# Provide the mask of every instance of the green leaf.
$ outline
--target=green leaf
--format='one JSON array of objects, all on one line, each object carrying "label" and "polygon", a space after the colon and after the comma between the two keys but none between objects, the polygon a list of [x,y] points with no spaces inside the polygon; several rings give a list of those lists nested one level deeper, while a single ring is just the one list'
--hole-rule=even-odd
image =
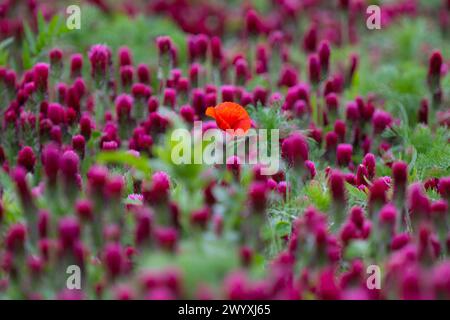
[{"label": "green leaf", "polygon": [[331,201],[329,193],[326,190],[320,183],[311,182],[311,183],[307,185],[305,189],[305,193],[309,198],[314,206],[318,209],[324,212],[328,211],[330,204]]},{"label": "green leaf", "polygon": [[33,64],[32,62],[31,55],[28,43],[26,42],[25,42],[22,47],[22,61],[24,69],[29,69],[31,68]]},{"label": "green leaf", "polygon": [[291,225],[289,222],[285,221],[278,221],[275,226],[275,230],[278,237],[284,237],[290,234],[291,229]]},{"label": "green leaf", "polygon": [[348,207],[357,206],[355,205],[365,208],[367,203],[367,194],[363,191],[359,189],[348,183],[346,183],[346,187],[348,194]]},{"label": "green leaf", "polygon": [[413,167],[414,169],[417,159],[417,153],[418,155],[416,148],[414,147],[412,147],[412,155],[411,160],[408,165],[409,171],[411,174]]},{"label": "green leaf", "polygon": [[370,244],[366,241],[359,240],[355,240],[350,243],[346,249],[344,255],[346,260],[352,260],[356,258],[366,258],[370,256]]},{"label": "green leaf", "polygon": [[27,22],[24,22],[24,30],[26,42],[24,43],[27,45],[30,52],[33,53],[35,52],[36,43],[35,40],[35,36],[33,32],[29,26]]},{"label": "green leaf", "polygon": [[7,65],[8,60],[9,56],[9,51],[6,50],[8,46],[10,46],[14,41],[14,37],[10,37],[0,42],[0,65]]},{"label": "green leaf", "polygon": [[5,49],[14,42],[14,37],[11,37],[7,38],[0,42],[0,50],[4,50]]},{"label": "green leaf", "polygon": [[147,177],[151,176],[152,169],[149,161],[146,157],[142,156],[138,157],[126,151],[106,151],[100,153],[97,157],[97,162],[104,164],[114,164],[125,165],[135,169],[139,171]]},{"label": "green leaf", "polygon": [[429,127],[420,125],[416,127],[414,131],[411,134],[411,143],[415,150],[417,150],[417,155],[412,154],[417,158],[414,162],[414,168],[416,171],[419,179],[423,179],[425,177],[442,177],[450,174],[450,144],[448,144],[448,140],[450,137],[450,133],[446,128],[440,127],[433,133]]},{"label": "green leaf", "polygon": [[67,29],[64,23],[62,23],[63,19],[58,15],[53,16],[49,23],[46,22],[41,12],[39,10],[38,17],[38,26],[36,35],[25,21],[24,28],[25,37],[22,44],[22,62],[24,69],[30,69],[42,56],[46,48],[50,46],[54,41],[55,39],[64,34]]},{"label": "green leaf", "polygon": [[0,184],[4,189],[9,190],[7,189],[12,190],[14,187],[13,183],[10,177],[5,171],[1,170],[0,171]]},{"label": "green leaf", "polygon": [[39,32],[43,32],[47,28],[44,16],[43,17],[42,11],[38,11],[37,18],[38,30]]}]

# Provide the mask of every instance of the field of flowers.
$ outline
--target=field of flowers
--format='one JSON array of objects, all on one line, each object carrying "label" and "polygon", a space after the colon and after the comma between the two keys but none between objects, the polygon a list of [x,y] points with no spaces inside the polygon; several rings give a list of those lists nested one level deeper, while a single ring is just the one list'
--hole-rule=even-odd
[{"label": "field of flowers", "polygon": [[[353,0],[226,0],[80,1],[0,0],[0,299],[450,299],[450,0],[407,0],[385,1]],[[203,150],[209,146],[201,135],[209,129],[243,129],[243,135],[222,134],[237,145],[246,141],[247,129],[267,129],[280,137],[269,149],[280,161],[276,174],[265,175],[261,163],[252,164],[234,155],[223,164],[175,163],[173,154],[177,144],[172,139],[175,129],[193,130],[196,121],[201,121],[201,133],[192,137],[192,147]],[[367,7],[373,3],[381,8],[380,28],[369,29]],[[66,12],[69,5],[78,5],[79,11]]]}]

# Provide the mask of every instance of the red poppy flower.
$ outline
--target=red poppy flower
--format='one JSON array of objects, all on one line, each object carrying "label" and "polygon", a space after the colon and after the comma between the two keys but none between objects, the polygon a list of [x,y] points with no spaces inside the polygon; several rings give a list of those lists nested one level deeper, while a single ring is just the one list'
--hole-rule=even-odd
[{"label": "red poppy flower", "polygon": [[245,108],[240,105],[236,103],[230,102],[224,102],[214,107],[208,107],[205,113],[206,115],[215,119],[217,124],[220,129],[225,130],[229,129],[236,130],[241,129],[245,134],[251,126],[251,120]]}]

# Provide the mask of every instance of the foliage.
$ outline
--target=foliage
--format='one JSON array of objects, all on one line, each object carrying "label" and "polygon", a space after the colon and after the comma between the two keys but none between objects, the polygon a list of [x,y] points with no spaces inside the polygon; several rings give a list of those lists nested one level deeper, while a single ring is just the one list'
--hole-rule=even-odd
[{"label": "foliage", "polygon": [[60,15],[54,15],[48,23],[44,19],[42,12],[39,11],[37,18],[38,23],[37,26],[37,35],[32,31],[28,23],[24,22],[24,29],[25,37],[22,46],[22,61],[24,69],[29,69],[38,61],[43,59],[47,49],[54,44],[57,38],[60,37],[69,31],[66,26],[65,21]]}]

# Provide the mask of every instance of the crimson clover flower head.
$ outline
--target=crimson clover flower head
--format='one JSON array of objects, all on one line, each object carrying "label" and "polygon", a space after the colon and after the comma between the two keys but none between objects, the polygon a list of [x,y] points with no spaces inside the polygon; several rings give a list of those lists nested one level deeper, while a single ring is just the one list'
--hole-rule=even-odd
[{"label": "crimson clover flower head", "polygon": [[322,40],[319,45],[318,52],[321,68],[325,70],[326,71],[328,71],[329,67],[330,58],[331,52],[330,42],[327,40]]},{"label": "crimson clover flower head", "polygon": [[75,211],[78,217],[81,221],[91,221],[93,218],[93,206],[92,202],[88,199],[78,199],[76,203],[75,204]]},{"label": "crimson clover flower head", "polygon": [[76,53],[71,56],[70,67],[70,73],[72,78],[75,78],[81,75],[81,73],[83,65],[83,58],[82,54],[78,53]]},{"label": "crimson clover flower head", "polygon": [[103,251],[103,259],[104,263],[110,277],[114,278],[118,276],[122,272],[124,264],[123,250],[120,244],[116,243],[110,243],[106,245]]},{"label": "crimson clover flower head", "polygon": [[308,158],[309,150],[307,141],[305,137],[299,133],[293,133],[287,138],[283,141],[282,146],[282,155],[284,159],[288,162],[288,164],[294,167],[302,167],[304,163]]},{"label": "crimson clover flower head", "polygon": [[223,102],[224,101],[228,101],[232,102],[234,101],[235,87],[232,85],[223,85],[221,88],[221,93]]},{"label": "crimson clover flower head", "polygon": [[29,257],[28,255],[26,262],[27,266],[31,273],[35,276],[40,274],[43,270],[44,266],[44,262],[41,257],[34,255],[30,255]]},{"label": "crimson clover flower head", "polygon": [[308,57],[308,62],[309,80],[312,84],[317,85],[320,81],[320,74],[321,70],[319,57],[315,54],[313,54]]},{"label": "crimson clover flower head", "polygon": [[148,86],[142,83],[135,83],[134,85],[133,83],[131,90],[132,96],[136,99],[143,99],[145,102],[149,98],[152,92],[151,88]]},{"label": "crimson clover flower head", "polygon": [[223,57],[222,44],[220,37],[214,36],[210,39],[210,45],[212,58],[214,63],[220,63]]},{"label": "crimson clover flower head", "polygon": [[150,239],[152,231],[153,217],[153,213],[150,209],[146,208],[140,208],[137,213],[136,215],[136,219],[135,240],[136,244],[141,244]]},{"label": "crimson clover flower head", "polygon": [[59,170],[60,156],[60,152],[58,148],[55,144],[49,144],[44,147],[42,154],[42,163],[44,167],[44,171],[51,184],[55,183],[57,178],[57,174]]},{"label": "crimson clover flower head", "polygon": [[49,54],[49,58],[52,66],[55,66],[61,63],[62,62],[63,54],[62,50],[59,48],[54,48],[50,50]]},{"label": "crimson clover flower head", "polygon": [[439,179],[438,188],[438,190],[442,198],[449,200],[450,198],[450,177],[443,177]]},{"label": "crimson clover flower head", "polygon": [[244,266],[249,266],[251,263],[253,256],[253,251],[250,247],[243,245],[239,250],[239,254],[241,262]]},{"label": "crimson clover flower head", "polygon": [[101,195],[106,184],[109,173],[109,169],[104,166],[98,165],[93,165],[89,170],[87,174],[88,184],[89,189],[93,192],[100,193]]},{"label": "crimson clover flower head", "polygon": [[150,182],[144,180],[142,187],[142,192],[145,200],[153,204],[160,204],[167,203],[169,197],[170,185],[170,179],[167,173],[162,171],[159,171],[154,173]]},{"label": "crimson clover flower head", "polygon": [[346,109],[346,119],[349,121],[353,122],[357,122],[360,118],[360,114],[358,106],[356,102],[355,101],[351,101],[347,104]]},{"label": "crimson clover flower head", "polygon": [[367,153],[364,157],[363,160],[363,164],[367,169],[369,177],[369,178],[371,181],[374,177],[376,173],[376,159],[375,155],[371,153]]},{"label": "crimson clover flower head", "polygon": [[7,231],[5,238],[5,246],[7,250],[13,253],[16,252],[23,250],[25,243],[27,232],[25,225],[18,223],[20,224],[15,224],[11,225]]},{"label": "crimson clover flower head", "polygon": [[203,230],[205,230],[209,221],[211,217],[211,213],[209,207],[205,207],[194,211],[190,214],[190,221],[191,225],[198,227]]},{"label": "crimson clover flower head", "polygon": [[303,47],[306,52],[313,52],[316,50],[318,38],[318,34],[317,26],[313,24],[310,27],[305,33],[303,39]]},{"label": "crimson clover flower head", "polygon": [[421,216],[429,216],[430,212],[430,202],[424,191],[422,184],[418,182],[409,186],[408,191],[408,197],[407,199],[408,203],[408,207],[410,211],[411,216],[415,218],[416,216],[420,217]]},{"label": "crimson clover flower head", "polygon": [[374,130],[375,133],[378,134],[382,132],[388,127],[392,124],[393,120],[391,114],[388,112],[378,109],[373,114],[372,122]]},{"label": "crimson clover flower head", "polygon": [[27,170],[29,172],[33,172],[36,161],[36,157],[32,148],[28,146],[25,146],[19,151],[17,161],[17,165],[21,166]]},{"label": "crimson clover flower head", "polygon": [[133,288],[131,286],[122,284],[123,285],[118,286],[113,289],[113,293],[114,299],[119,300],[130,300],[135,299],[136,295]]},{"label": "crimson clover flower head", "polygon": [[206,60],[206,56],[208,51],[209,38],[207,35],[203,34],[199,34],[194,36],[190,36],[190,39],[188,39],[188,46],[190,53],[191,58],[194,59],[198,58],[202,61]]},{"label": "crimson clover flower head", "polygon": [[120,94],[115,100],[116,114],[118,119],[129,119],[130,117],[134,101],[133,97],[127,94]]},{"label": "crimson clover flower head", "polygon": [[124,88],[128,88],[132,85],[135,72],[134,69],[134,67],[130,65],[124,65],[126,66],[121,66],[119,70],[121,83]]},{"label": "crimson clover flower head", "polygon": [[234,272],[229,274],[224,281],[224,288],[225,296],[229,299],[244,299],[248,298],[248,288],[249,286],[247,276],[242,272]]},{"label": "crimson clover flower head", "polygon": [[373,182],[369,189],[369,204],[385,204],[387,200],[387,196],[386,193],[389,188],[389,186],[383,178],[378,178],[373,181]]},{"label": "crimson clover flower head", "polygon": [[278,92],[274,92],[270,95],[269,100],[269,104],[271,105],[282,104],[282,103],[284,99],[282,93]]},{"label": "crimson clover flower head", "polygon": [[397,161],[393,163],[392,168],[392,173],[395,185],[398,186],[405,186],[407,182],[408,176],[408,164],[402,161]]},{"label": "crimson clover flower head", "polygon": [[331,132],[327,132],[325,136],[325,142],[326,150],[331,152],[335,152],[338,141],[338,134],[334,131],[329,131]]},{"label": "crimson clover flower head", "polygon": [[119,48],[118,53],[119,66],[123,66],[132,65],[133,63],[132,53],[130,49],[128,47],[124,46]]},{"label": "crimson clover flower head", "polygon": [[75,243],[80,237],[80,226],[78,220],[74,217],[68,216],[60,219],[58,223],[58,230],[59,240],[61,245],[63,249],[72,249]]},{"label": "crimson clover flower head", "polygon": [[28,201],[31,201],[31,196],[30,189],[29,189],[26,177],[27,173],[25,169],[21,166],[17,166],[12,172],[11,175],[16,185],[17,189],[18,192],[21,198],[28,203]]},{"label": "crimson clover flower head", "polygon": [[[281,196],[282,194],[283,199],[286,199],[287,192],[289,188],[289,184],[285,181],[279,181],[277,185],[277,191]],[[269,186],[268,183],[267,186]]]},{"label": "crimson clover flower head", "polygon": [[168,36],[160,36],[156,38],[156,42],[159,52],[160,56],[162,56],[168,54],[169,54],[172,49],[173,45],[172,39]]},{"label": "crimson clover flower head", "polygon": [[106,75],[111,62],[111,52],[108,46],[100,44],[96,44],[91,47],[88,56],[91,66],[91,73],[94,78],[99,79],[105,79]]},{"label": "crimson clover flower head", "polygon": [[350,0],[340,0],[338,1],[339,5],[339,8],[343,10],[348,10],[350,5]]},{"label": "crimson clover flower head", "polygon": [[206,109],[205,98],[205,94],[203,90],[197,88],[192,90],[192,106],[195,111],[197,115],[202,115],[204,114]]},{"label": "crimson clover flower head", "polygon": [[255,10],[251,9],[246,12],[245,17],[245,29],[248,35],[257,35],[264,32],[265,31],[265,27],[264,23],[261,18]]},{"label": "crimson clover flower head", "polygon": [[330,175],[329,178],[329,182],[330,190],[332,197],[333,201],[340,203],[345,201],[346,195],[345,191],[344,176],[341,172],[337,170],[333,170]]},{"label": "crimson clover flower head", "polygon": [[329,93],[325,96],[325,104],[329,112],[336,112],[339,106],[339,97],[333,92]]},{"label": "crimson clover flower head", "polygon": [[443,64],[443,59],[442,55],[440,51],[433,51],[433,52],[429,60],[429,68],[428,72],[429,76],[438,77],[440,77],[442,64]]},{"label": "crimson clover flower head", "polygon": [[356,185],[358,186],[367,184],[366,177],[367,179],[368,173],[366,168],[364,165],[360,164],[357,168],[356,179]]},{"label": "crimson clover flower head", "polygon": [[305,161],[305,166],[309,174],[309,177],[312,179],[314,179],[317,173],[316,168],[314,162],[313,162],[309,160]]},{"label": "crimson clover flower head", "polygon": [[243,84],[248,80],[250,76],[250,72],[248,63],[246,59],[242,58],[239,58],[234,64],[236,77],[237,81],[241,84]]},{"label": "crimson clover flower head", "polygon": [[164,90],[164,94],[163,101],[164,105],[169,107],[174,108],[176,104],[177,91],[173,88],[167,88]]},{"label": "crimson clover flower head", "polygon": [[145,64],[139,64],[137,67],[137,72],[136,70],[138,81],[141,83],[145,84],[149,84],[151,79],[151,76],[149,67]]},{"label": "crimson clover flower head", "polygon": [[353,146],[350,144],[339,144],[337,147],[336,155],[337,159],[337,163],[341,166],[347,166],[350,164],[353,151]]},{"label": "crimson clover flower head", "polygon": [[418,111],[418,121],[419,123],[428,124],[429,105],[429,104],[427,99],[422,99],[420,105],[420,107]]},{"label": "crimson clover flower head", "polygon": [[81,158],[84,158],[85,149],[86,141],[83,135],[74,135],[72,138],[72,146],[73,150],[75,150]]},{"label": "crimson clover flower head", "polygon": [[340,232],[340,238],[342,242],[346,245],[350,242],[349,241],[355,238],[357,238],[357,231],[358,231],[356,227],[352,221],[348,221],[342,225]]},{"label": "crimson clover flower head", "polygon": [[86,140],[90,140],[89,139],[91,135],[93,127],[94,129],[94,124],[89,115],[85,114],[81,116],[79,123],[80,129],[80,133],[84,136]]},{"label": "crimson clover flower head", "polygon": [[155,239],[158,244],[160,248],[170,251],[175,251],[178,240],[179,235],[177,229],[173,227],[158,227],[156,228],[155,229]]},{"label": "crimson clover flower head", "polygon": [[108,178],[105,188],[105,192],[107,196],[108,196],[112,199],[121,199],[122,194],[124,189],[125,183],[123,176],[119,175],[115,175],[113,176]]},{"label": "crimson clover flower head", "polygon": [[48,87],[49,67],[49,65],[45,63],[37,63],[33,68],[34,79],[34,83],[38,91],[42,92],[46,92]]},{"label": "crimson clover flower head", "polygon": [[338,119],[335,121],[334,128],[334,133],[335,131],[339,138],[339,139],[341,142],[345,141],[346,130],[346,125],[344,121],[340,119]]},{"label": "crimson clover flower head", "polygon": [[323,131],[322,128],[316,126],[312,123],[311,123],[308,129],[309,129],[309,134],[308,136],[314,140],[320,145],[322,142],[322,135]]},{"label": "crimson clover flower head", "polygon": [[436,296],[447,297],[447,299],[450,295],[450,281],[449,283],[450,275],[450,262],[446,261],[442,261],[433,267],[432,274],[432,283],[433,289],[436,295]]},{"label": "crimson clover flower head", "polygon": [[49,227],[50,223],[51,215],[49,211],[48,210],[40,209],[38,213],[38,220],[37,225],[40,238],[44,238],[48,236]]},{"label": "crimson clover flower head", "polygon": [[266,183],[258,181],[254,181],[256,182],[252,182],[249,188],[248,195],[251,206],[254,210],[256,212],[262,212],[264,211],[266,207],[267,197],[267,187]]},{"label": "crimson clover flower head", "polygon": [[399,250],[405,247],[409,244],[411,240],[411,236],[407,233],[401,233],[394,235],[392,238],[390,245],[391,250]]},{"label": "crimson clover flower head", "polygon": [[355,206],[351,208],[350,213],[350,219],[358,228],[362,228],[363,225],[365,220],[364,213],[363,209],[362,208],[358,206]]},{"label": "crimson clover flower head", "polygon": [[153,96],[148,99],[147,104],[148,112],[151,113],[156,112],[159,106],[159,102],[157,98]]},{"label": "crimson clover flower head", "polygon": [[431,211],[431,215],[437,218],[438,219],[447,217],[446,216],[447,211],[448,213],[448,204],[446,200],[439,199],[441,200],[434,201],[431,205],[430,209]]},{"label": "crimson clover flower head", "polygon": [[60,159],[60,169],[62,174],[66,181],[76,182],[76,177],[79,171],[79,157],[74,151],[70,150],[68,150],[63,153]]},{"label": "crimson clover flower head", "polygon": [[326,270],[322,271],[319,275],[318,285],[317,289],[317,293],[320,298],[326,300],[337,300],[341,297],[342,291],[338,283],[334,274],[334,270],[331,268],[327,268]]},{"label": "crimson clover flower head", "polygon": [[63,122],[64,122],[64,108],[58,103],[50,103],[47,108],[47,117],[51,120],[53,124],[57,125]]},{"label": "crimson clover flower head", "polygon": [[394,205],[389,203],[388,203],[380,210],[379,217],[380,223],[384,225],[394,225],[396,220],[397,215],[397,211]]},{"label": "crimson clover flower head", "polygon": [[180,109],[180,114],[183,119],[187,122],[189,123],[193,123],[195,119],[195,110],[189,105],[182,105]]},{"label": "crimson clover flower head", "polygon": [[298,74],[297,70],[293,67],[289,65],[283,65],[283,66],[281,70],[279,79],[278,84],[280,86],[292,87],[296,85],[298,82]]}]

